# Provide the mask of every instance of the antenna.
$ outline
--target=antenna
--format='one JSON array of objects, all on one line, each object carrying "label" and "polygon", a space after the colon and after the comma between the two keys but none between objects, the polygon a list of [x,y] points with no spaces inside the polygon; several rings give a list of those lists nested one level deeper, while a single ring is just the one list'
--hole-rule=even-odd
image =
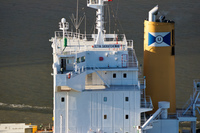
[{"label": "antenna", "polygon": [[76,34],[77,32],[79,27],[85,17],[85,16],[80,17],[80,20],[78,17],[78,5],[79,1],[77,0],[77,5],[76,18],[75,17],[73,13],[72,12],[72,16],[70,18],[72,23],[76,30]]},{"label": "antenna", "polygon": [[108,34],[110,34],[110,4],[108,4],[110,3],[106,4],[106,8],[105,21],[106,19],[105,28],[107,25],[108,22]]},{"label": "antenna", "polygon": [[85,24],[85,41],[87,39],[86,36],[86,15],[84,11]]}]

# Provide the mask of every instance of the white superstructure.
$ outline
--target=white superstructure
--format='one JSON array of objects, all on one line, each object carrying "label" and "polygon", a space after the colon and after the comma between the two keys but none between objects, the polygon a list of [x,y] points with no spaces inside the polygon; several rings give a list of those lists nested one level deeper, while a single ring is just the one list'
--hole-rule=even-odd
[{"label": "white superstructure", "polygon": [[[55,31],[55,37],[51,38],[53,51],[53,63],[54,91],[54,133],[134,133],[147,131],[154,132],[160,124],[176,124],[176,126],[171,128],[171,132],[178,131],[178,120],[167,120],[167,111],[169,104],[168,102],[163,102],[159,103],[159,109],[147,121],[144,112],[151,111],[153,107],[151,100],[151,98],[145,95],[145,79],[139,79],[138,76],[139,71],[137,58],[133,46],[133,40],[127,40],[125,34],[105,34],[106,32],[103,27],[103,7],[107,0],[88,0],[87,5],[92,8],[97,9],[96,16],[97,14],[96,29],[98,30],[98,34],[82,34],[75,32],[75,33],[68,30],[69,26],[68,22],[63,18],[60,23],[60,31]],[[153,123],[154,119],[158,119],[156,123]],[[155,130],[152,126],[152,123],[156,126]]]}]

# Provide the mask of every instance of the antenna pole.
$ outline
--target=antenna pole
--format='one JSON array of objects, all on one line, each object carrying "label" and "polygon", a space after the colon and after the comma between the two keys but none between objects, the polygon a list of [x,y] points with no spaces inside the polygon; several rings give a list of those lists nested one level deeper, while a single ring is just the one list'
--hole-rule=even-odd
[{"label": "antenna pole", "polygon": [[77,0],[77,5],[76,18],[76,32],[77,34],[78,24],[78,2],[80,1]]},{"label": "antenna pole", "polygon": [[86,14],[84,12],[85,22],[85,40],[86,38]]}]

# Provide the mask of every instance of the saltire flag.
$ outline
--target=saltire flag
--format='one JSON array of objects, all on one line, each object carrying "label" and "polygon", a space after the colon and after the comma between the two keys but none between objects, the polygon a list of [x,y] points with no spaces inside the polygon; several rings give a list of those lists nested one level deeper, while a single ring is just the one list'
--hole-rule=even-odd
[{"label": "saltire flag", "polygon": [[149,32],[148,35],[148,46],[161,47],[163,47],[170,46],[171,42],[171,33],[169,32]]}]

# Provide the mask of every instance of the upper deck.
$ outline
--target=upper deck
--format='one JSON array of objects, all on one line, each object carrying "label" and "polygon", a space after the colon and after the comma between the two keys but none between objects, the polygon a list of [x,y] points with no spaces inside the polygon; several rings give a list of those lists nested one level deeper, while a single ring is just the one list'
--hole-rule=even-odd
[{"label": "upper deck", "polygon": [[51,39],[56,45],[54,46],[55,52],[56,54],[63,55],[70,55],[86,51],[126,51],[129,49],[127,48],[133,49],[133,40],[126,40],[126,38],[124,34],[104,34],[104,44],[100,45],[96,45],[95,42],[97,38],[97,34],[83,34],[74,32],[66,31],[64,36],[66,39],[65,41],[63,38],[63,32],[61,31],[56,31],[55,33],[55,37]]}]

